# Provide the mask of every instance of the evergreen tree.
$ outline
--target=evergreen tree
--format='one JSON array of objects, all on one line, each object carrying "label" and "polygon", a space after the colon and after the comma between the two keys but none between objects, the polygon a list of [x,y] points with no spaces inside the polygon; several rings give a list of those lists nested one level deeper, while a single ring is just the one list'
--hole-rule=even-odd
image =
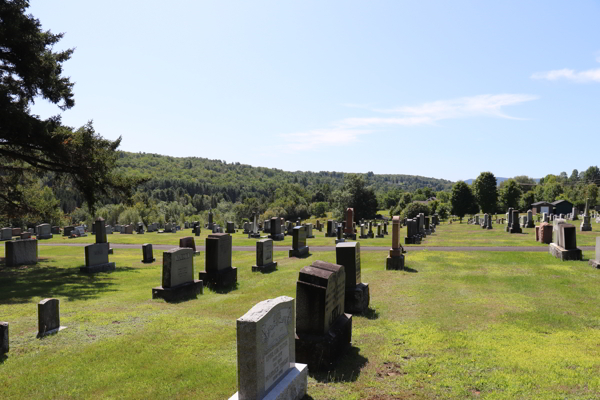
[{"label": "evergreen tree", "polygon": [[452,213],[460,218],[461,222],[465,214],[472,212],[474,205],[476,208],[476,201],[470,187],[464,181],[459,181],[455,183],[452,189],[451,201],[452,207]]},{"label": "evergreen tree", "polygon": [[497,204],[498,198],[497,181],[494,175],[490,172],[482,172],[478,177],[473,184],[473,191],[478,205],[482,212],[491,214],[495,212]]}]

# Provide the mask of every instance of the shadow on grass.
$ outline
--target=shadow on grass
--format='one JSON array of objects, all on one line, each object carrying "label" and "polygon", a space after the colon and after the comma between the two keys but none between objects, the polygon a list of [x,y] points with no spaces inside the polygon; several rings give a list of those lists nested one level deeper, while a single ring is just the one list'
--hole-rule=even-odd
[{"label": "shadow on grass", "polygon": [[0,354],[0,364],[2,364],[7,360],[8,356],[6,354],[2,354],[1,356]]},{"label": "shadow on grass", "polygon": [[359,376],[362,368],[368,363],[368,359],[359,354],[360,348],[352,346],[347,351],[336,363],[332,369],[328,371],[322,371],[312,372],[309,370],[309,376],[322,383],[335,382],[355,382]]},{"label": "shadow on grass", "polygon": [[408,267],[404,266],[402,270],[403,271],[411,273],[418,273],[418,270]]},{"label": "shadow on grass", "polygon": [[379,318],[379,312],[374,309],[370,307],[369,306],[365,313],[359,314],[354,314],[353,317],[362,317],[366,318],[370,320],[375,320]]},{"label": "shadow on grass", "polygon": [[[16,304],[29,302],[33,297],[64,297],[70,300],[84,300],[98,298],[102,292],[117,291],[111,288],[114,279],[108,273],[86,274],[80,273],[79,267],[69,268],[60,268],[48,265],[48,261],[43,265],[38,264],[8,267],[4,263],[0,264],[0,304]],[[120,272],[134,269],[129,267],[119,267],[115,272]]]},{"label": "shadow on grass", "polygon": [[210,290],[216,293],[221,294],[225,294],[229,293],[234,290],[237,290],[239,286],[239,282],[237,282],[233,284],[228,286],[222,287],[214,287],[213,285],[207,286]]}]

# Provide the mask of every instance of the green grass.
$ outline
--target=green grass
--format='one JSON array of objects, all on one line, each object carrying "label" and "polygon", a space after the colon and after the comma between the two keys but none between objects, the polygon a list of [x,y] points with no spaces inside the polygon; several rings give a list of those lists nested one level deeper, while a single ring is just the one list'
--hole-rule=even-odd
[{"label": "green grass", "polygon": [[[367,317],[353,316],[353,347],[333,371],[309,376],[309,399],[356,399],[383,400],[403,398],[485,399],[591,399],[600,398],[600,291],[600,273],[583,262],[561,262],[545,253],[504,252],[444,252],[426,251],[407,254],[406,266],[415,272],[384,271],[386,252],[362,252],[362,277],[370,286],[372,310]],[[77,272],[84,259],[82,247],[39,247],[40,263],[35,266],[10,268],[0,265],[0,319],[10,323],[10,353],[0,364],[0,399],[95,399],[128,398],[227,399],[237,390],[235,321],[259,301],[283,295],[295,297],[295,283],[300,269],[314,260],[336,261],[334,252],[316,252],[306,260],[289,259],[284,252],[274,252],[279,269],[269,275],[250,272],[255,252],[234,252],[233,266],[238,267],[238,289],[222,295],[208,290],[196,300],[173,304],[151,299],[151,287],[161,284],[161,252],[155,251],[156,262],[150,265],[140,264],[141,250],[116,249],[111,261],[116,261],[118,271],[87,276]],[[47,296],[61,299],[61,323],[68,328],[42,340],[37,340],[37,302]],[[194,259],[196,272],[204,269],[204,254]],[[591,252],[583,252],[586,259],[595,255]]]},{"label": "green grass", "polygon": [[[535,241],[535,228],[523,228],[523,234],[510,234],[504,231],[506,225],[494,224],[493,230],[485,230],[475,225],[454,223],[450,225],[446,221],[436,228],[436,233],[423,240],[420,246],[464,246],[468,247],[485,246],[546,246]],[[146,243],[172,245],[177,246],[181,237],[193,236],[190,229],[171,233],[146,233],[142,235],[135,234],[131,235],[116,233],[107,236],[110,243],[141,244]],[[600,235],[600,225],[592,222],[593,232],[577,232],[577,242],[579,246],[595,246],[595,238]],[[326,227],[322,233],[313,228],[314,239],[307,239],[308,246],[335,246],[335,238],[325,237]],[[89,233],[87,237],[70,239],[56,234],[52,239],[42,241],[41,243],[95,243],[95,236]],[[359,239],[361,246],[378,247],[391,247],[391,223],[388,227],[389,235],[383,238]],[[233,246],[254,246],[257,239],[249,238],[239,230],[233,237]],[[200,237],[194,237],[197,245],[203,245],[209,233],[208,229],[202,229]],[[286,236],[285,240],[274,242],[275,246],[284,247],[292,247],[292,236]],[[405,226],[401,231],[402,243],[406,233]],[[574,221],[578,229],[578,221]]]}]

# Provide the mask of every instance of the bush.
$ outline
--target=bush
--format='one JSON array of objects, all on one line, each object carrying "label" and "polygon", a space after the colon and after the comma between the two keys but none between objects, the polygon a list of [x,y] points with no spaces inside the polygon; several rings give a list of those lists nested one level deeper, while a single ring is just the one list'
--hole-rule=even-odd
[{"label": "bush", "polygon": [[407,205],[404,209],[400,214],[400,218],[406,218],[411,219],[417,216],[418,214],[423,213],[426,215],[430,215],[431,213],[429,206],[423,203],[414,202]]},{"label": "bush", "polygon": [[311,204],[311,214],[315,216],[316,217],[325,217],[328,206],[329,206],[327,202],[316,202]]}]

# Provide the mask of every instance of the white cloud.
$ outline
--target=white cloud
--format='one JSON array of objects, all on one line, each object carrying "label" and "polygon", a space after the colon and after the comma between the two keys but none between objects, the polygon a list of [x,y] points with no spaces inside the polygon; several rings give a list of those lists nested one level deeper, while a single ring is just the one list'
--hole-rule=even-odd
[{"label": "white cloud", "polygon": [[[513,119],[520,119],[505,114],[502,109],[506,106],[514,105],[537,99],[537,96],[522,94],[486,94],[476,96],[436,101],[414,106],[404,106],[391,109],[371,109],[372,112],[383,114],[396,114],[390,117],[375,116],[371,117],[359,117],[347,118],[333,123],[331,128],[311,130],[306,132],[284,134],[280,135],[287,143],[285,147],[294,151],[345,145],[357,143],[361,135],[373,133],[375,129],[398,126],[434,125],[439,120],[473,117],[491,117]],[[348,105],[348,106],[356,109],[357,105]]]},{"label": "white cloud", "polygon": [[[565,69],[548,71],[546,72],[537,72],[531,75],[531,79],[544,79],[548,80],[553,81],[560,79],[565,79],[573,81],[579,83],[600,82],[600,68],[577,72],[571,69]],[[600,56],[596,59],[600,62]]]}]

